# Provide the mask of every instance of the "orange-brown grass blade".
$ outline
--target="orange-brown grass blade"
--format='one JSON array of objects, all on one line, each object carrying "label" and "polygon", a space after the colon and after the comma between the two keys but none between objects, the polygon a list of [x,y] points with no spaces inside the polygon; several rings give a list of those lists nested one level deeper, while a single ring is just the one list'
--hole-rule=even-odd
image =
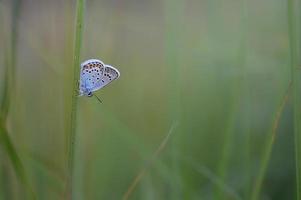
[{"label": "orange-brown grass blade", "polygon": [[131,183],[127,190],[123,196],[123,200],[128,200],[131,194],[132,194],[139,182],[143,177],[147,171],[152,165],[155,160],[158,156],[164,149],[171,135],[176,127],[178,123],[176,121],[171,127],[168,133],[162,141],[160,145],[157,149],[153,154],[151,158],[147,163],[139,172]]}]

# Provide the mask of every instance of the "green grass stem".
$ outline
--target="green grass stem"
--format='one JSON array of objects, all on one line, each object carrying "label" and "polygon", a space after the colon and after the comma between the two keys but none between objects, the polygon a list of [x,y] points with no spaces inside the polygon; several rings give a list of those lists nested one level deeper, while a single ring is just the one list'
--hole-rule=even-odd
[{"label": "green grass stem", "polygon": [[[226,182],[227,177],[227,173],[229,166],[233,144],[235,133],[234,129],[235,127],[235,123],[237,119],[236,111],[238,106],[235,102],[236,98],[231,101],[233,102],[231,106],[231,112],[229,117],[225,124],[226,125],[225,130],[224,134],[223,132],[224,137],[224,141],[222,149],[222,153],[221,156],[220,161],[218,164],[218,174],[219,178],[222,182]],[[226,195],[222,189],[218,186],[220,185],[215,185],[214,199],[222,199]]]},{"label": "green grass stem", "polygon": [[10,37],[8,41],[5,45],[5,56],[4,60],[5,64],[5,70],[4,83],[1,102],[0,103],[0,145],[10,160],[12,164],[15,173],[22,185],[25,189],[27,198],[35,199],[36,197],[21,159],[18,154],[17,150],[12,141],[9,135],[8,128],[7,129],[8,121],[8,116],[13,94],[14,96],[15,82],[16,65],[17,57],[17,43],[19,32],[19,28],[18,23],[20,18],[20,14],[21,4],[20,0],[13,0],[12,3],[12,8],[11,13],[12,19],[11,24]]},{"label": "green grass stem", "polygon": [[138,184],[145,175],[147,171],[153,164],[153,162],[155,162],[160,153],[164,150],[166,145],[169,140],[169,139],[177,125],[177,122],[173,123],[170,129],[165,137],[159,146],[153,154],[151,158],[147,164],[141,169],[132,182],[129,186],[126,192],[123,196],[123,200],[128,200],[130,196],[133,192]]},{"label": "green grass stem", "polygon": [[[165,54],[166,63],[170,72],[168,77],[169,85],[168,83],[169,97],[169,111],[171,123],[178,122],[180,123],[178,130],[179,132],[183,131],[181,125],[181,103],[180,99],[181,93],[180,73],[181,59],[181,51],[180,53],[182,39],[181,30],[183,23],[184,5],[184,1],[180,0],[165,0],[165,9],[166,31],[165,35],[166,39],[165,50]],[[180,163],[176,155],[179,150],[181,144],[180,135],[178,135],[171,140],[170,150],[171,160],[171,170],[174,178],[170,185],[171,189],[171,198],[175,200],[183,198],[183,189],[181,177],[181,170]]]},{"label": "green grass stem", "polygon": [[1,119],[6,120],[9,110],[11,102],[11,94],[14,90],[13,91],[15,80],[16,63],[17,57],[17,45],[16,47],[18,36],[19,31],[18,28],[18,24],[20,13],[20,8],[21,4],[19,0],[14,0],[12,3],[12,18],[11,27],[10,44],[5,47],[7,47],[5,53],[6,53],[5,60],[5,78],[3,90],[3,96],[1,102]]},{"label": "green grass stem", "polygon": [[297,195],[297,199],[301,199],[301,111],[301,79],[300,56],[300,12],[299,14],[300,2],[297,0],[287,0],[288,16],[288,30],[289,34],[290,56],[290,61],[291,73],[293,96],[293,117],[295,141],[296,171],[296,177],[297,189],[296,187]]},{"label": "green grass stem", "polygon": [[36,199],[36,196],[29,181],[28,176],[25,169],[23,164],[22,161],[18,155],[17,151],[9,136],[9,134],[7,131],[6,127],[2,122],[4,121],[0,121],[0,144],[8,156],[12,164],[15,173],[18,178],[25,189],[27,198],[32,199]]},{"label": "green grass stem", "polygon": [[73,199],[73,188],[74,166],[74,153],[75,149],[76,141],[77,111],[78,88],[78,84],[80,68],[80,58],[82,42],[83,27],[84,23],[83,21],[84,17],[84,0],[77,0],[76,9],[76,17],[75,38],[74,43],[73,66],[73,71],[74,73],[72,86],[73,90],[71,101],[71,108],[70,119],[71,117],[70,131],[68,137],[68,166],[67,189],[67,199]]},{"label": "green grass stem", "polygon": [[[246,32],[247,20],[247,11],[246,4],[245,0],[241,4],[240,27],[240,39],[237,58],[238,68],[241,73],[241,77],[238,80],[238,87],[234,88],[232,92],[231,105],[229,111],[229,115],[225,123],[225,130],[223,133],[224,137],[224,141],[222,149],[222,153],[221,158],[218,164],[218,176],[222,182],[227,182],[227,174],[231,157],[232,149],[235,138],[235,129],[237,124],[239,111],[241,105],[248,105],[248,103],[240,102],[241,99],[248,100],[248,91],[246,66],[247,48],[247,36]],[[245,155],[244,166],[247,178],[248,176],[249,149],[249,129],[248,108],[245,108],[244,118],[243,125],[243,129],[245,136]],[[216,184],[215,186],[214,199],[221,199],[225,198],[226,190],[221,190],[220,185]],[[240,97],[245,94],[244,98]]]},{"label": "green grass stem", "polygon": [[214,172],[207,167],[207,166],[199,164],[200,163],[195,162],[193,158],[192,158],[188,155],[181,155],[181,159],[194,170],[201,175],[210,181],[214,186],[219,188],[225,196],[223,197],[227,196],[229,199],[238,200],[242,200],[243,198],[239,196],[239,194],[232,188],[228,185],[222,180],[220,178],[218,175],[214,174]]},{"label": "green grass stem", "polygon": [[250,156],[251,154],[251,139],[250,141],[251,133],[251,110],[250,106],[251,102],[251,87],[249,79],[248,66],[248,52],[249,54],[248,45],[249,47],[248,40],[248,26],[249,22],[248,17],[248,0],[243,0],[241,3],[241,8],[240,27],[241,31],[238,63],[241,68],[243,80],[242,81],[242,93],[244,97],[242,104],[244,105],[244,109],[242,126],[242,130],[244,130],[244,141],[243,166],[245,174],[244,195],[245,199],[249,199],[251,190],[251,160]]},{"label": "green grass stem", "polygon": [[265,174],[266,174],[267,169],[270,159],[277,132],[279,125],[280,120],[284,109],[288,101],[290,93],[292,86],[292,84],[290,83],[286,92],[274,116],[274,119],[272,125],[270,129],[270,134],[269,132],[268,137],[264,146],[263,156],[261,160],[261,164],[259,169],[259,173],[255,180],[255,184],[251,195],[251,200],[257,200],[259,196],[262,186]]}]

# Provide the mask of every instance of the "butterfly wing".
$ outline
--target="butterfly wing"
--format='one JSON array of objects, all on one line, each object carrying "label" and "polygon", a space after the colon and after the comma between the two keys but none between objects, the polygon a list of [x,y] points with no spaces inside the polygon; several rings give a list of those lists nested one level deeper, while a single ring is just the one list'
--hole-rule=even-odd
[{"label": "butterfly wing", "polygon": [[106,66],[99,60],[95,59],[91,59],[86,61],[81,64],[80,81],[79,90],[80,96],[85,94],[86,93],[95,91],[99,81],[100,81],[103,76],[105,68],[104,66]]},{"label": "butterfly wing", "polygon": [[109,65],[105,65],[104,70],[104,71],[101,77],[98,77],[101,79],[98,79],[95,85],[95,87],[96,88],[92,89],[92,92],[100,89],[107,85],[113,81],[119,78],[120,74],[118,70],[115,68]]}]

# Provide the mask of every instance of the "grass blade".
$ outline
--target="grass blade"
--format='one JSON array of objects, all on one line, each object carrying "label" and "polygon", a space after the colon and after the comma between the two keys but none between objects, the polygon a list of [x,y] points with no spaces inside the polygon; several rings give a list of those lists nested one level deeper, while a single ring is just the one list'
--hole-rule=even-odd
[{"label": "grass blade", "polygon": [[70,115],[71,119],[70,124],[70,129],[68,133],[68,168],[67,187],[66,196],[67,194],[67,199],[72,199],[73,187],[74,164],[74,154],[76,138],[76,121],[77,109],[78,87],[78,83],[80,64],[80,57],[82,42],[83,25],[84,11],[84,0],[77,0],[76,13],[76,19],[75,38],[74,43],[73,66],[73,71],[74,73],[72,86],[73,90],[71,102],[71,111]]},{"label": "grass blade", "polygon": [[[233,89],[231,97],[231,102],[229,111],[229,115],[225,123],[225,130],[223,134],[223,141],[224,139],[220,161],[219,160],[218,164],[217,174],[222,182],[226,182],[230,164],[235,137],[235,127],[236,129],[241,104],[247,105],[249,104],[240,100],[248,101],[247,95],[248,97],[249,95],[247,77],[247,62],[246,64],[247,56],[247,12],[246,1],[244,0],[241,2],[240,27],[240,39],[238,51],[238,55],[237,59],[238,67],[242,75],[238,81],[238,86]],[[246,177],[249,177],[249,171],[248,167],[249,159],[249,119],[248,117],[249,109],[250,108],[246,107],[244,112],[243,127],[242,131],[244,132],[245,136],[245,146],[244,166],[246,174]],[[220,184],[216,184],[214,192],[214,199],[226,199],[226,190],[221,190]],[[242,98],[243,95],[246,98]]]},{"label": "grass blade", "polygon": [[151,159],[147,164],[137,175],[134,179],[132,183],[130,185],[128,189],[124,195],[123,198],[123,200],[128,200],[130,196],[135,189],[138,184],[142,178],[143,178],[147,171],[152,165],[152,164],[161,152],[162,152],[166,145],[169,140],[170,137],[177,125],[177,122],[173,123],[171,128],[170,129],[168,133],[162,141],[160,145],[154,153]]},{"label": "grass blade", "polygon": [[[165,60],[168,67],[170,73],[168,77],[169,102],[169,117],[172,122],[179,122],[179,125],[182,121],[181,116],[182,109],[181,104],[181,80],[180,76],[182,59],[181,58],[181,45],[183,35],[180,27],[182,27],[184,23],[184,10],[185,5],[183,0],[164,0],[164,11],[166,27],[165,34]],[[175,137],[171,140],[170,149],[171,158],[170,162],[173,179],[170,184],[171,194],[171,198],[175,200],[182,199],[183,193],[181,168],[180,163],[177,157],[176,158],[176,153],[179,149],[181,145],[181,135],[177,135],[177,137]],[[182,132],[181,124],[176,131]]]},{"label": "grass blade", "polygon": [[300,7],[299,1],[295,0],[287,0],[288,10],[288,29],[289,33],[290,55],[291,74],[293,93],[293,101],[294,125],[295,145],[296,167],[297,192],[297,199],[301,199],[301,145],[301,111],[300,113],[301,107],[301,81],[300,58],[300,38],[299,40],[300,34],[300,26],[299,28],[300,20],[299,21],[300,15],[298,11]]},{"label": "grass blade", "polygon": [[1,120],[0,125],[0,143],[4,150],[7,154],[9,157],[15,172],[17,176],[23,185],[26,189],[27,195],[30,199],[36,199],[36,198],[30,183],[29,182],[25,169],[19,156],[10,138],[5,126],[4,125]]},{"label": "grass blade", "polygon": [[242,199],[236,191],[228,185],[221,179],[220,179],[219,175],[214,174],[207,166],[198,164],[198,163],[193,160],[194,159],[188,156],[190,155],[188,155],[183,156],[182,154],[181,158],[182,157],[181,159],[194,170],[203,176],[211,182],[214,186],[219,188],[219,190],[221,190],[223,194],[226,194],[223,197],[227,196],[228,197],[235,200],[242,200]]},{"label": "grass blade", "polygon": [[16,47],[18,35],[18,23],[20,14],[20,10],[21,4],[19,0],[14,0],[12,4],[12,15],[10,43],[7,47],[6,53],[5,64],[6,67],[5,72],[5,78],[3,92],[3,97],[1,101],[1,118],[5,120],[6,120],[8,114],[11,101],[11,94],[13,90],[15,81],[14,79],[15,77],[16,59],[17,56]]},{"label": "grass blade", "polygon": [[24,187],[26,191],[26,196],[31,199],[35,199],[36,198],[28,178],[24,167],[22,162],[12,141],[9,136],[8,129],[7,130],[8,117],[12,96],[13,96],[15,80],[16,65],[17,57],[17,42],[19,30],[18,24],[20,17],[21,0],[13,0],[12,5],[11,16],[12,14],[11,28],[9,42],[6,46],[5,53],[5,69],[4,84],[1,102],[0,103],[0,144],[11,162],[15,173],[20,181]]},{"label": "grass blade", "polygon": [[273,122],[269,136],[266,142],[267,142],[265,146],[264,152],[259,171],[259,175],[257,176],[255,181],[255,185],[252,192],[251,199],[252,200],[257,200],[260,193],[260,192],[264,178],[269,162],[271,156],[272,150],[276,136],[279,124],[284,108],[288,101],[292,85],[291,83],[290,83],[285,95],[283,99],[276,112],[274,121]]}]

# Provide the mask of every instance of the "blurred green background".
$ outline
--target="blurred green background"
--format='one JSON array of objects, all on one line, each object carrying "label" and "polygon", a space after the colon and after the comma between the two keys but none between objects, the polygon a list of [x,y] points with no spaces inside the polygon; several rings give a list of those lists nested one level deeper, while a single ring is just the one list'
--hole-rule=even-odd
[{"label": "blurred green background", "polygon": [[[291,79],[287,3],[279,0],[256,1],[238,0],[113,0],[87,0],[85,6],[83,41],[81,61],[95,57],[119,69],[121,78],[96,93],[103,101],[102,105],[94,98],[79,97],[78,101],[75,154],[74,199],[141,199],[145,200],[248,199],[294,199],[296,195],[293,125],[291,96],[282,104]],[[28,199],[26,185],[30,186],[38,199],[66,199],[65,193],[67,170],[67,131],[69,125],[73,71],[72,63],[76,2],[69,0],[0,0],[0,98],[5,97],[6,78],[5,69],[15,65],[13,86],[9,88],[10,102],[7,118],[7,132],[21,163],[11,162],[14,154],[0,147],[0,199]],[[23,168],[27,181],[22,181],[17,172],[19,167]],[[131,191],[132,182],[139,174],[143,174]],[[2,140],[1,147],[9,144]],[[275,115],[280,109],[280,116]]]}]

